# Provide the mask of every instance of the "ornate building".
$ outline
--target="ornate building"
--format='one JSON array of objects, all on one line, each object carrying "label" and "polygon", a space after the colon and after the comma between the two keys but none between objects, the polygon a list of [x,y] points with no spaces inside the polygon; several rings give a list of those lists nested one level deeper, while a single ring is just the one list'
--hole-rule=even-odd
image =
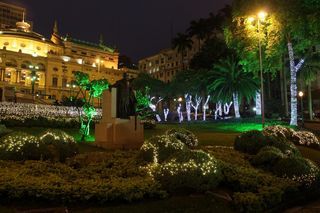
[{"label": "ornate building", "polygon": [[17,23],[15,28],[0,30],[0,101],[15,101],[28,102],[36,100],[40,102],[51,103],[56,100],[60,100],[64,97],[68,97],[76,93],[75,89],[73,72],[77,71],[81,71],[89,74],[91,80],[105,78],[112,84],[121,79],[124,72],[128,72],[131,77],[137,75],[137,71],[127,70],[118,70],[118,63],[119,53],[114,49],[103,44],[102,40],[97,44],[78,40],[69,36],[63,37],[59,35],[58,26],[55,22],[51,39],[48,39],[37,33],[32,31],[29,24],[23,20]]}]

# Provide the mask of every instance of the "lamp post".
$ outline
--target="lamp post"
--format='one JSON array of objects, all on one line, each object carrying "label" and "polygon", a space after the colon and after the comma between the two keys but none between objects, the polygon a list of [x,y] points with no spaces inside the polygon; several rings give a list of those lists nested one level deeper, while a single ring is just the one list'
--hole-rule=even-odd
[{"label": "lamp post", "polygon": [[[258,34],[259,52],[259,58],[260,76],[260,81],[261,81],[260,85],[260,89],[261,95],[260,94],[261,102],[261,108],[262,124],[262,128],[266,127],[265,126],[265,113],[264,94],[264,84],[263,69],[262,50],[262,43],[260,35],[261,33],[261,22],[264,21],[267,15],[267,13],[263,11],[260,11],[257,15]],[[249,22],[252,22],[256,19],[253,17],[249,17]]]},{"label": "lamp post", "polygon": [[38,80],[37,77],[36,70],[39,70],[39,67],[37,66],[30,65],[29,67],[31,71],[30,80],[31,80],[32,92],[33,99],[34,99],[35,85],[36,80]]},{"label": "lamp post", "polygon": [[304,127],[304,115],[303,102],[303,98],[304,94],[301,90],[298,94],[300,98],[301,104],[301,115],[302,123],[302,127]]}]

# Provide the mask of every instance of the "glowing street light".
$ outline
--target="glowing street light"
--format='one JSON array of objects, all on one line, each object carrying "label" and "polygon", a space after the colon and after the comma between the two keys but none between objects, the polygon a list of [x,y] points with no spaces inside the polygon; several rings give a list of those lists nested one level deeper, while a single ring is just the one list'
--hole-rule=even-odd
[{"label": "glowing street light", "polygon": [[258,14],[258,17],[260,21],[264,21],[266,19],[267,15],[268,14],[264,11],[260,11]]}]

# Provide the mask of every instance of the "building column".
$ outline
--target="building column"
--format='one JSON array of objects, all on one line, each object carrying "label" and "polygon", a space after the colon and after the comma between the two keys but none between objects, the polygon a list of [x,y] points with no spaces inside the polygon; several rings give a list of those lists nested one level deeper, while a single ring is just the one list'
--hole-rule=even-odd
[{"label": "building column", "polygon": [[21,70],[19,69],[17,69],[16,72],[16,83],[19,83],[20,81]]},{"label": "building column", "polygon": [[4,70],[4,68],[0,68],[0,72],[1,70],[0,75],[0,81],[4,81],[5,68]]}]

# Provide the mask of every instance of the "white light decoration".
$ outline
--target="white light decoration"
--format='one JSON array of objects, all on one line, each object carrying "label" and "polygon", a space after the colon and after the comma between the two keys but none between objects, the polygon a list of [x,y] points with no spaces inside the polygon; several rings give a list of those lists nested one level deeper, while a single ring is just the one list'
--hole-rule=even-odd
[{"label": "white light decoration", "polygon": [[[157,97],[152,97],[150,98],[149,96],[150,100],[149,106],[153,112],[156,112],[157,107],[159,103],[164,99],[160,97],[159,97],[155,104],[153,102],[156,98]],[[161,118],[158,113],[157,115],[156,113],[156,118],[158,122],[161,122]]]},{"label": "white light decoration", "polygon": [[[35,119],[41,117],[45,117],[50,120],[78,120],[80,114],[84,112],[82,108],[71,107],[57,106],[30,104],[22,103],[0,102],[0,120],[7,120],[11,119],[19,121],[24,122],[28,119]],[[96,121],[102,118],[102,110],[97,108],[97,113],[94,118]]]},{"label": "white light decoration", "polygon": [[294,57],[294,51],[291,42],[288,42],[288,48],[290,64],[290,72],[291,80],[290,84],[291,98],[291,116],[290,125],[295,126],[299,125],[298,124],[297,117],[297,73],[301,68],[303,65],[305,61],[304,59],[301,59],[299,63],[296,65],[295,66]]},{"label": "white light decoration", "polygon": [[219,101],[220,102],[216,103],[215,118],[216,121],[218,118],[218,114],[221,118],[222,116],[222,103]]},{"label": "white light decoration", "polygon": [[206,121],[206,111],[209,107],[208,108],[208,103],[210,99],[210,95],[208,95],[206,100],[204,104],[203,105],[203,121]]},{"label": "white light decoration", "polygon": [[192,96],[188,94],[185,94],[185,101],[186,105],[187,119],[189,121],[191,121],[191,110]]},{"label": "white light decoration", "polygon": [[194,117],[196,118],[193,120],[199,120],[197,119],[198,115],[198,109],[202,100],[202,98],[197,96],[196,94],[195,99],[195,103],[194,105],[191,101],[191,105],[195,112]]},{"label": "white light decoration", "polygon": [[183,116],[181,109],[182,105],[181,107],[181,103],[180,102],[177,108],[177,110],[179,121],[180,124],[183,120],[184,119]]},{"label": "white light decoration", "polygon": [[228,105],[228,103],[224,104],[224,113],[225,115],[229,115],[230,109],[233,103],[234,102],[230,102]]},{"label": "white light decoration", "polygon": [[164,108],[164,119],[166,123],[167,121],[168,115],[170,110],[168,109],[170,108],[166,108],[165,110]]},{"label": "white light decoration", "polygon": [[240,118],[239,105],[239,95],[236,93],[233,94],[234,106],[235,116],[236,118]]},{"label": "white light decoration", "polygon": [[260,116],[262,115],[261,104],[261,95],[260,90],[256,92],[255,103],[255,110],[254,110],[256,114],[256,115]]}]

